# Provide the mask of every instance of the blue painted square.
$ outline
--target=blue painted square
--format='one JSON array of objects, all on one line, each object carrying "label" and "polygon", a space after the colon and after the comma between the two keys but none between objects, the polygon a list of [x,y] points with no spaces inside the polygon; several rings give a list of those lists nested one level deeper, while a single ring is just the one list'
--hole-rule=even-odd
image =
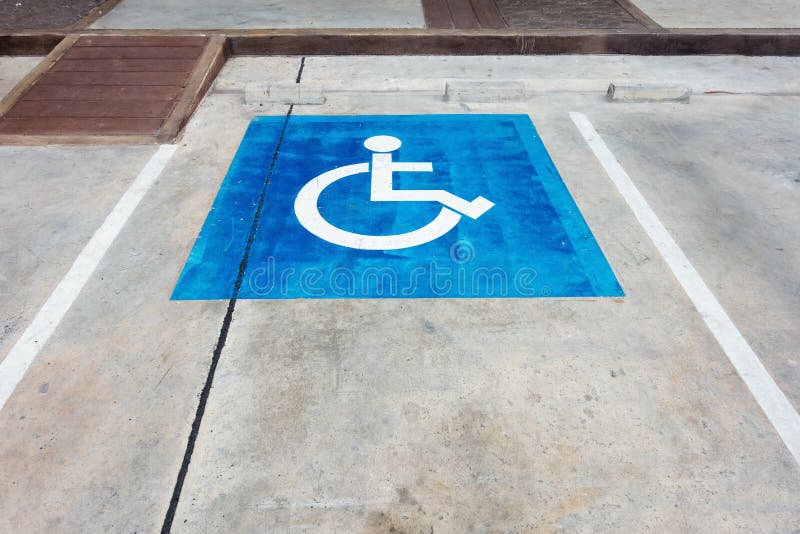
[{"label": "blue painted square", "polygon": [[[527,115],[389,115],[385,116],[311,116],[259,117],[251,122],[171,297],[178,300],[230,299],[265,181],[273,167],[238,298],[257,299],[306,298],[392,298],[577,297],[620,296],[624,294]],[[371,186],[379,175],[364,141],[375,136],[392,136],[403,143],[389,154],[392,162],[430,163],[433,171],[394,171],[387,195],[407,195],[406,191],[444,190],[468,202],[481,196],[495,204],[475,219],[439,200],[371,200]],[[402,248],[367,250],[337,243],[310,223],[300,224],[305,212],[347,235],[398,236],[436,225],[432,240]],[[345,176],[325,183],[326,172],[342,168]],[[373,245],[381,248],[390,242],[379,238]],[[297,196],[310,181],[301,198],[312,200],[301,203]]]}]

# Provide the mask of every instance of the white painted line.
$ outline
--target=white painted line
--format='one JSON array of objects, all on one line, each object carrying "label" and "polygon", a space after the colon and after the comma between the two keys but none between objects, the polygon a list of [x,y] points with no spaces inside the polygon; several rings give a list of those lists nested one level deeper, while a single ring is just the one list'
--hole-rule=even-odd
[{"label": "white painted line", "polygon": [[164,169],[177,147],[176,145],[161,145],[130,186],[78,256],[69,270],[56,287],[30,324],[0,365],[0,411],[14,391],[41,349],[46,343],[71,306],[136,207]]},{"label": "white painted line", "polygon": [[772,378],[743,336],[644,198],[585,115],[572,112],[570,116],[590,147],[669,266],[700,314],[710,330],[799,465],[800,463],[800,416]]}]

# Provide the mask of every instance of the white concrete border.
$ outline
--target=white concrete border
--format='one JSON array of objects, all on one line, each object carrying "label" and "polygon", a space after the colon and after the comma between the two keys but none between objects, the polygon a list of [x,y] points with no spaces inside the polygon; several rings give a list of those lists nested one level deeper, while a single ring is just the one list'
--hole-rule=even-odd
[{"label": "white concrete border", "polygon": [[772,378],[746,340],[647,202],[584,114],[572,112],[570,116],[580,132],[615,185],[693,303],[710,330],[797,462],[800,466],[800,416]]},{"label": "white concrete border", "polygon": [[41,349],[46,343],[75,300],[121,230],[144,196],[160,175],[176,149],[177,145],[161,145],[145,166],[89,241],[78,256],[71,267],[50,295],[25,331],[0,365],[0,411],[14,391]]}]

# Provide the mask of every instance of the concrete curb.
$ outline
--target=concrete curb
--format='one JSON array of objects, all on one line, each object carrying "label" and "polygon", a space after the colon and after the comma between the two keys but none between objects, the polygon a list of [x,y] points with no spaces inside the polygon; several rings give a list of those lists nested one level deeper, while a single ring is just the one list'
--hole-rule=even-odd
[{"label": "concrete curb", "polygon": [[177,31],[145,30],[122,31],[116,30],[82,30],[78,32],[24,31],[0,33],[0,55],[45,55],[65,36],[76,32],[82,35],[220,35],[227,37],[232,55],[499,55],[606,54],[651,55],[697,55],[714,54],[760,56],[800,56],[800,29],[657,29],[632,32],[612,30],[546,30],[534,31],[502,30],[336,30],[299,29],[295,30],[190,30]]}]

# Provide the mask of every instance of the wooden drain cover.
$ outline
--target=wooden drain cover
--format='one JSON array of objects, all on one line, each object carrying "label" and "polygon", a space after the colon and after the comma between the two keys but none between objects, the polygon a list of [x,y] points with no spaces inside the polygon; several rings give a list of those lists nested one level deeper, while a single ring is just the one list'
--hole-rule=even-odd
[{"label": "wooden drain cover", "polygon": [[188,36],[67,36],[45,60],[16,87],[0,105],[0,142],[23,143],[72,142],[168,142],[174,138],[188,119],[224,62],[225,41],[224,37]]}]

